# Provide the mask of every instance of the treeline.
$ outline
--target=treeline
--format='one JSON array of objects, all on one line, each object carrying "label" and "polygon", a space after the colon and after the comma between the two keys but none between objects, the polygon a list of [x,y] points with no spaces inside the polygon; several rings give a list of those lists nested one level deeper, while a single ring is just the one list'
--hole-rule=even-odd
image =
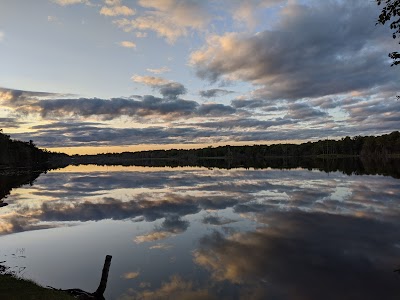
[{"label": "treeline", "polygon": [[36,147],[32,140],[28,142],[19,141],[11,139],[10,136],[5,134],[0,129],[0,168],[14,168],[18,167],[31,168],[39,168],[43,166],[48,160],[50,156],[50,151],[40,149]]},{"label": "treeline", "polygon": [[310,142],[299,144],[280,144],[264,145],[242,146],[230,146],[210,147],[199,149],[180,150],[176,149],[168,150],[158,150],[134,152],[110,153],[80,156],[78,155],[73,156],[76,162],[83,161],[95,163],[101,163],[103,161],[107,163],[123,164],[125,162],[135,160],[151,160],[164,159],[188,162],[190,164],[202,159],[222,159],[236,161],[250,161],[261,162],[269,157],[305,157],[309,156],[318,157],[332,157],[357,156],[379,158],[385,159],[396,155],[400,155],[400,134],[398,130],[389,134],[378,136],[356,136],[352,138],[348,136],[339,140],[320,140],[316,142]]},{"label": "treeline", "polygon": [[1,206],[2,200],[10,194],[10,192],[13,188],[17,188],[22,186],[28,184],[32,185],[34,181],[38,178],[41,173],[42,172],[37,172],[31,171],[29,172],[23,172],[6,174],[0,173],[0,208]]}]

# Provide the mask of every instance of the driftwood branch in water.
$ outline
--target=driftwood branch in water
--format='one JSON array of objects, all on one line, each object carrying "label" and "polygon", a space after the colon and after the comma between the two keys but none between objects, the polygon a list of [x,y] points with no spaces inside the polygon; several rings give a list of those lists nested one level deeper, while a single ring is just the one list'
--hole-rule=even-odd
[{"label": "driftwood branch in water", "polygon": [[111,255],[107,255],[105,259],[105,260],[102,272],[101,280],[99,286],[95,292],[91,293],[84,291],[80,289],[57,289],[50,287],[48,287],[53,289],[66,292],[72,295],[77,297],[77,299],[84,300],[104,300],[104,293],[106,289],[107,285],[108,276],[111,263],[112,256]]},{"label": "driftwood branch in water", "polygon": [[105,260],[102,272],[101,280],[99,286],[95,292],[94,294],[98,296],[103,296],[104,293],[106,289],[109,271],[111,263],[112,256],[111,255],[107,255]]}]

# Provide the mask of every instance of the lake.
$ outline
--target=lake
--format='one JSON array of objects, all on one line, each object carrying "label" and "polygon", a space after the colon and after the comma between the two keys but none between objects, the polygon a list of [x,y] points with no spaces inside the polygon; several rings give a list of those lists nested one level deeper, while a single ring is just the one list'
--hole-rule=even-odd
[{"label": "lake", "polygon": [[0,260],[24,277],[32,279],[43,285],[66,289],[74,287],[93,292],[98,286],[105,255],[113,256],[105,295],[106,299],[365,299],[400,299],[400,277],[394,270],[400,268],[400,180],[390,176],[374,175],[347,175],[341,172],[324,172],[299,168],[287,170],[273,169],[227,169],[192,167],[170,167],[71,166],[41,174],[1,177],[2,184],[14,187],[3,201],[9,205],[0,208]]}]

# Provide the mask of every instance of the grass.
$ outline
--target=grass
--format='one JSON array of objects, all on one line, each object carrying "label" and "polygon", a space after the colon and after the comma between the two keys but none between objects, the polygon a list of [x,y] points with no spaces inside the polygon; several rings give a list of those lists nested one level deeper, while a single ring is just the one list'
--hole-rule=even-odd
[{"label": "grass", "polygon": [[32,281],[13,276],[14,275],[0,275],[0,299],[15,300],[68,300],[77,299],[72,296],[64,292],[60,291],[52,290],[41,286],[37,284]]}]

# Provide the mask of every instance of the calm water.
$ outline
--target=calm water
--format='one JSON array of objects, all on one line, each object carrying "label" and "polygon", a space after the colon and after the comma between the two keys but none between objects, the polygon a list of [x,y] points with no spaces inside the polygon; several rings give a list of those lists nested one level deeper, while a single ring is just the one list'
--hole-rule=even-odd
[{"label": "calm water", "polygon": [[375,175],[346,175],[339,172],[329,173],[301,169],[287,170],[256,170],[234,169],[114,167],[82,166],[66,168],[40,175],[33,184],[13,189],[4,201],[10,205],[0,208],[0,259],[20,273],[42,284],[60,288],[79,288],[92,292],[97,288],[105,256],[109,254],[113,256],[106,293],[106,299],[287,299],[400,299],[400,277],[392,270],[400,268],[400,179]]}]

